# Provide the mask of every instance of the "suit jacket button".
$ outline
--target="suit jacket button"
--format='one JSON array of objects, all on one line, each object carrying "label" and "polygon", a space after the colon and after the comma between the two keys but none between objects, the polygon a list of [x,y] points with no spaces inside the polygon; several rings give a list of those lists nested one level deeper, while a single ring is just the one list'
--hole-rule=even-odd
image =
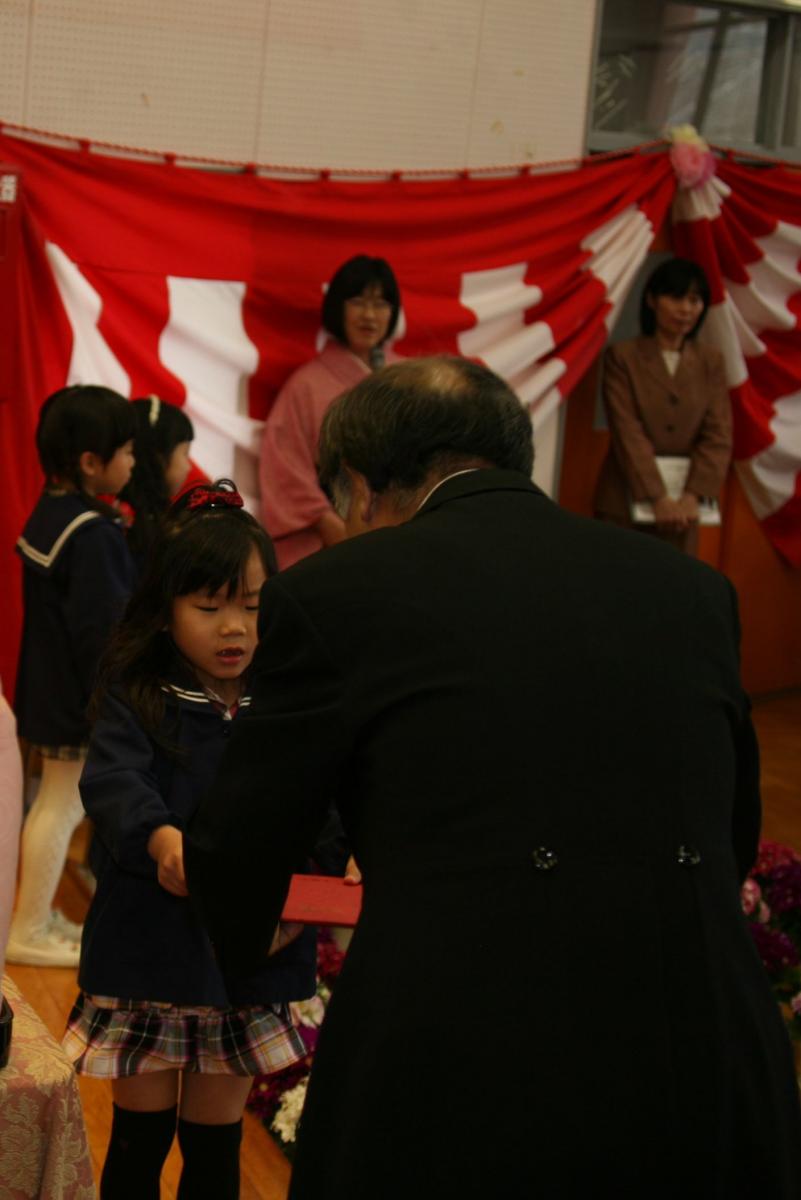
[{"label": "suit jacket button", "polygon": [[666,431],[669,432],[674,432],[675,428],[676,427],[672,424],[667,424],[666,427]]},{"label": "suit jacket button", "polygon": [[698,850],[694,846],[686,844],[679,845],[677,853],[677,861],[680,866],[688,868],[698,866],[701,861],[701,856]]},{"label": "suit jacket button", "polygon": [[534,868],[541,871],[550,871],[558,864],[558,857],[555,852],[545,847],[539,847],[532,852],[532,857]]},{"label": "suit jacket button", "polygon": [[679,404],[679,398],[675,394],[671,394],[669,398],[670,403],[675,406]]}]

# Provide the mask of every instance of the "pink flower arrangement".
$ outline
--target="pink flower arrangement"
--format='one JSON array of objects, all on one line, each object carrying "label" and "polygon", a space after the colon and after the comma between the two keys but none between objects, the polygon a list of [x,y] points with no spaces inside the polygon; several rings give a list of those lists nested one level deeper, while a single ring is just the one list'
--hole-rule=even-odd
[{"label": "pink flower arrangement", "polygon": [[758,952],[771,981],[775,995],[783,1010],[791,1037],[801,1042],[801,856],[789,846],[764,840],[760,844],[756,862],[741,890],[741,904]]},{"label": "pink flower arrangement", "polygon": [[762,898],[761,888],[754,878],[749,877],[742,886],[741,893],[741,902],[744,914],[764,924],[769,921],[771,914],[769,908]]},{"label": "pink flower arrangement", "polygon": [[801,856],[790,847],[779,843],[766,840],[760,842],[757,859],[751,873],[752,877],[768,876],[778,867],[801,862]]},{"label": "pink flower arrangement", "polygon": [[669,130],[669,136],[672,143],[669,156],[676,175],[679,188],[684,189],[694,188],[706,182],[714,175],[716,168],[715,156],[707,144],[691,125],[680,125]]},{"label": "pink flower arrangement", "polygon": [[318,977],[316,994],[311,999],[290,1004],[293,1021],[305,1045],[306,1052],[302,1059],[281,1071],[255,1078],[247,1103],[248,1107],[260,1116],[268,1130],[277,1140],[287,1157],[292,1158],[297,1127],[301,1113],[305,1092],[322,1023],[334,984],[341,970],[345,954],[338,948],[329,931],[321,931],[318,938]]}]

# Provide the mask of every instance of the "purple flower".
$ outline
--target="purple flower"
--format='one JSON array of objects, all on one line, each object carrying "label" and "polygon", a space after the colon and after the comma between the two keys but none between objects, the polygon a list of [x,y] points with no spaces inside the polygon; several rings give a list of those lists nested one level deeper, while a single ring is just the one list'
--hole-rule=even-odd
[{"label": "purple flower", "polygon": [[801,862],[793,861],[775,866],[765,884],[765,896],[774,914],[780,914],[795,911],[801,912]]},{"label": "purple flower", "polygon": [[336,945],[329,931],[320,931],[318,947],[318,982],[317,997],[307,1002],[305,1016],[296,1014],[295,1025],[307,1051],[303,1059],[278,1072],[268,1075],[256,1076],[247,1103],[249,1108],[254,1111],[269,1125],[277,1111],[284,1093],[291,1090],[309,1073],[320,1032],[319,1028],[329,992],[341,970],[345,955]]},{"label": "purple flower", "polygon": [[312,1058],[308,1057],[276,1073],[256,1077],[248,1099],[248,1107],[264,1119],[271,1119],[277,1110],[284,1092],[291,1089],[309,1073]]},{"label": "purple flower", "polygon": [[757,860],[751,874],[760,878],[769,877],[777,867],[786,865],[795,862],[801,862],[801,856],[790,847],[771,841],[765,840],[760,842]]},{"label": "purple flower", "polygon": [[318,947],[318,977],[331,987],[341,970],[345,955],[336,945],[329,933],[328,934],[320,936]]},{"label": "purple flower", "polygon": [[297,1031],[300,1035],[308,1053],[312,1055],[316,1048],[319,1035],[319,1028],[303,1024],[297,1027]]},{"label": "purple flower", "polygon": [[784,932],[759,924],[751,923],[749,928],[764,966],[770,975],[777,975],[782,973],[786,968],[798,965],[799,961],[799,954],[791,938]]}]

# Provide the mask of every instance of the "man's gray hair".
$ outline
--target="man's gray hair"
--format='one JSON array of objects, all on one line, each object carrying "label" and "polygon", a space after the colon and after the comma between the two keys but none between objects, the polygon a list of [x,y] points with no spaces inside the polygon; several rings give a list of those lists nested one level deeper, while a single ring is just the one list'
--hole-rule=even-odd
[{"label": "man's gray hair", "polygon": [[414,494],[435,472],[441,477],[472,464],[518,471],[530,477],[533,465],[532,419],[509,386],[486,367],[457,357],[440,356],[402,361],[377,371],[334,401],[323,421],[319,446],[319,474],[322,487],[346,508],[349,489],[345,465],[361,473],[376,493],[391,492]]}]

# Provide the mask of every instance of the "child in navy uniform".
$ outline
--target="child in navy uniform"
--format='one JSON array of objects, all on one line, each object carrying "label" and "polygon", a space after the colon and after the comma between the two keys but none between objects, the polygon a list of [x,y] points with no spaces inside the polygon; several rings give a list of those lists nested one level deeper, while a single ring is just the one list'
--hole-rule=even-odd
[{"label": "child in navy uniform", "polygon": [[133,522],[127,533],[128,546],[140,572],[146,568],[152,546],[172,499],[182,489],[191,468],[189,452],[194,433],[192,424],[183,408],[163,401],[155,395],[130,401],[136,420],[136,432],[134,440],[135,465],[129,482],[119,497],[133,508]]},{"label": "child in navy uniform", "polygon": [[280,926],[270,956],[230,1005],[211,945],[187,896],[182,857],[182,833],[215,774],[233,722],[249,703],[244,679],[256,646],[259,590],[274,567],[273,546],[228,480],[192,488],[174,504],[150,565],[108,650],[81,793],[98,835],[93,854],[98,883],[84,929],[79,980],[81,990],[63,1042],[79,1073],[112,1079],[114,1110],[112,1133],[101,1184],[102,1200],[146,1200],[158,1197],[160,1172],[176,1131],[184,1159],[179,1198],[238,1197],[241,1118],[253,1075],[278,1070],[302,1057],[305,1047],[291,1023],[286,1002],[314,994],[316,947],[313,929],[294,939]]},{"label": "child in navy uniform", "polygon": [[101,386],[73,386],[57,392],[42,405],[37,432],[37,446],[46,486],[16,545],[23,561],[24,621],[15,705],[20,735],[40,751],[43,759],[41,786],[26,821],[22,838],[20,890],[7,950],[8,961],[33,965],[78,966],[80,929],[51,908],[73,830],[83,816],[78,783],[89,735],[87,708],[99,659],[112,627],[121,616],[134,584],[134,568],[115,512],[98,494],[116,495],[129,480],[133,463],[134,415],[126,399]]}]

